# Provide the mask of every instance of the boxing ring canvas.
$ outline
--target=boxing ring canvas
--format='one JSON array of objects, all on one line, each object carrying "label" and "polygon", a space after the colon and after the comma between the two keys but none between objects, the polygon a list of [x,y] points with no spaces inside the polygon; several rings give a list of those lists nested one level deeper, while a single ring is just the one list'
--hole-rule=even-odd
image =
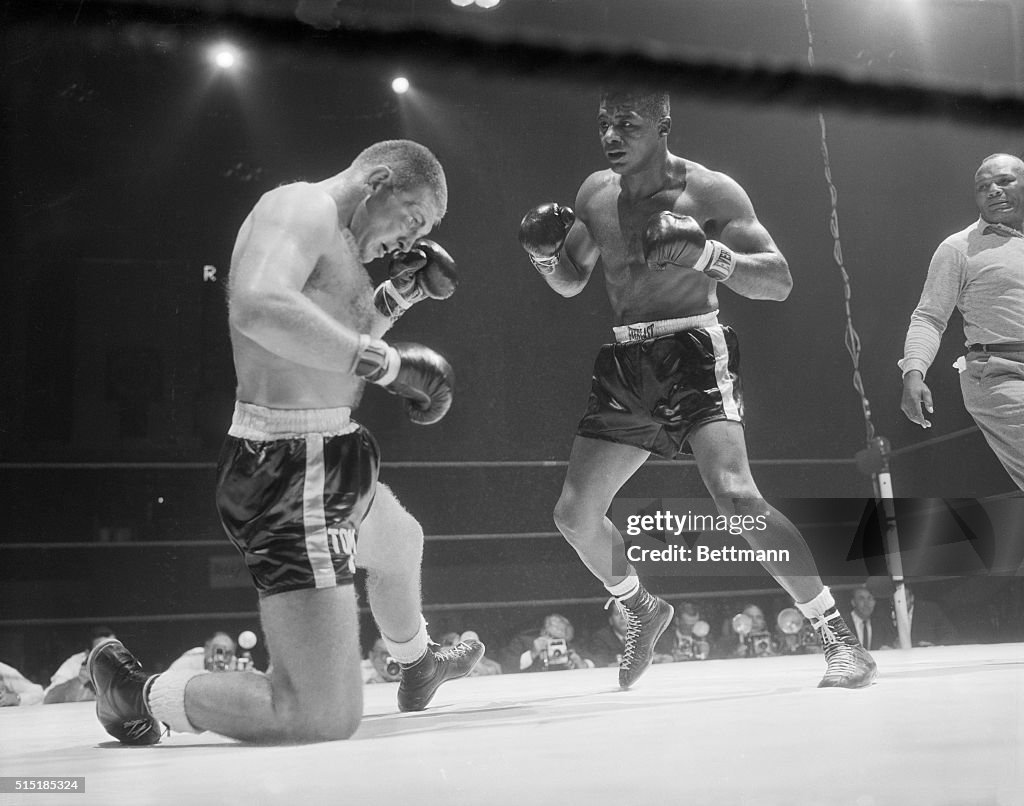
[{"label": "boxing ring canvas", "polygon": [[301,746],[249,747],[210,734],[170,736],[154,747],[123,747],[102,732],[91,703],[0,710],[0,776],[82,776],[86,783],[83,794],[0,794],[2,806],[60,803],[106,806],[186,803],[267,806],[294,803],[414,803],[451,806],[658,803],[726,806],[1018,806],[1024,801],[1024,644],[925,648],[877,653],[879,681],[866,690],[815,689],[824,662],[816,655],[655,665],[631,691],[618,690],[614,668],[473,678],[447,683],[427,712],[397,713],[394,684],[366,686],[365,719],[353,740]]}]

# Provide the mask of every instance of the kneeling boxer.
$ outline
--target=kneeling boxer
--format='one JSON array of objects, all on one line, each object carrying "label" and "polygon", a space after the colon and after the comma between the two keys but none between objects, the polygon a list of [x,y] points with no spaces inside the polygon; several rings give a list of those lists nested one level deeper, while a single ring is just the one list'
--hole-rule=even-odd
[{"label": "kneeling boxer", "polygon": [[[416,423],[431,424],[443,418],[452,401],[452,371],[441,355],[418,344],[388,344],[380,338],[406,309],[424,299],[449,297],[456,284],[455,263],[440,245],[422,239],[446,213],[447,189],[443,169],[428,149],[407,140],[379,142],[360,153],[348,168],[323,182],[289,184],[265,193],[242,224],[234,247],[229,285],[229,322],[238,384],[235,413],[218,465],[217,502],[223,526],[245,560],[256,586],[271,666],[269,674],[178,672],[149,676],[122,643],[112,640],[94,648],[88,660],[100,720],[109,733],[127,744],[153,744],[160,740],[161,723],[176,731],[212,731],[244,741],[272,743],[344,739],[357,730],[362,714],[361,654],[353,574],[357,565],[366,569],[369,604],[391,654],[403,666],[397,701],[402,711],[423,710],[444,681],[467,675],[485,651],[477,640],[442,649],[429,640],[419,598],[422,529],[378,479],[379,451],[373,436],[350,418],[368,380],[405,399],[407,412]],[[395,252],[388,281],[374,290],[363,264]]]}]

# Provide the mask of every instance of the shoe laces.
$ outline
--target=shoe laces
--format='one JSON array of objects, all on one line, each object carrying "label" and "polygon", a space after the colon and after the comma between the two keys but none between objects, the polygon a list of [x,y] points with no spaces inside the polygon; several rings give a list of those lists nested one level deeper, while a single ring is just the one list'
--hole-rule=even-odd
[{"label": "shoe laces", "polygon": [[451,661],[458,661],[465,658],[474,651],[474,648],[467,644],[460,641],[459,643],[445,647],[436,646],[431,648],[433,652],[435,659],[440,662]]},{"label": "shoe laces", "polygon": [[613,596],[608,598],[604,605],[604,610],[611,610],[613,606],[622,614],[626,621],[627,627],[624,649],[621,658],[620,664],[628,667],[632,662],[636,647],[640,619],[627,608],[617,599]]},{"label": "shoe laces", "polygon": [[815,625],[818,630],[821,640],[821,644],[827,655],[829,650],[839,643],[838,637],[826,620],[823,619]]},{"label": "shoe laces", "polygon": [[854,648],[843,641],[824,617],[814,625],[819,633],[827,665],[826,678],[841,677],[856,673],[858,669]]},{"label": "shoe laces", "polygon": [[625,606],[619,600],[614,600],[625,620],[627,625],[626,637],[621,666],[625,668],[630,668],[635,657],[643,624],[639,612]]}]

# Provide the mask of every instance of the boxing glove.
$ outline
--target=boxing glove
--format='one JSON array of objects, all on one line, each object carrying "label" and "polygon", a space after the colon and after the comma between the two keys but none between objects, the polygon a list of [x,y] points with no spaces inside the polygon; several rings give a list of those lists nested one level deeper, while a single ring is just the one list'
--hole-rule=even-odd
[{"label": "boxing glove", "polygon": [[644,258],[649,270],[662,271],[670,267],[680,267],[702,272],[711,278],[720,281],[726,280],[732,274],[735,264],[735,255],[729,248],[717,241],[707,239],[700,225],[690,216],[682,216],[666,211],[655,214],[648,219],[641,237]]},{"label": "boxing glove", "polygon": [[534,208],[523,217],[519,230],[519,240],[537,270],[543,274],[551,274],[557,266],[559,252],[563,245],[569,231],[575,221],[575,214],[570,207],[553,203],[547,203]]},{"label": "boxing glove", "polygon": [[392,346],[381,340],[371,340],[369,336],[362,335],[354,371],[356,375],[384,387],[387,391],[404,398],[407,417],[416,424],[429,425],[437,422],[444,417],[451,405],[453,396],[454,374],[450,365],[440,354],[425,346],[412,343],[397,343]]},{"label": "boxing glove", "polygon": [[419,239],[408,252],[395,255],[389,267],[389,278],[377,287],[374,294],[375,307],[382,315],[397,318],[413,305],[425,299],[446,299],[454,293],[458,280],[455,262],[445,249],[435,242],[427,239]]}]

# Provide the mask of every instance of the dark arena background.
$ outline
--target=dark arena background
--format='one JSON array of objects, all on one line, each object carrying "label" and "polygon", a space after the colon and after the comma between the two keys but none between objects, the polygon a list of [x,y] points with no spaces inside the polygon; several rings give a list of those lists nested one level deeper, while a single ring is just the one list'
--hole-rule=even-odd
[{"label": "dark arena background", "polygon": [[[398,323],[390,338],[422,342],[444,354],[456,370],[455,404],[444,421],[426,429],[408,423],[396,398],[371,387],[355,415],[381,443],[384,480],[424,527],[423,602],[432,635],[476,630],[491,656],[553,611],[570,618],[582,643],[606,625],[605,594],[551,521],[598,346],[610,340],[611,311],[599,271],[581,295],[563,300],[538,277],[516,240],[521,215],[545,200],[572,204],[582,179],[605,166],[595,123],[600,87],[621,82],[672,92],[671,151],[733,176],[789,261],[795,288],[784,303],[749,300],[720,288],[721,319],[740,334],[748,452],[759,488],[801,527],[841,608],[866,583],[887,618],[892,605],[894,561],[876,481],[884,463],[891,475],[902,568],[917,597],[942,609],[957,636],[948,646],[878,651],[879,682],[866,692],[816,692],[821,657],[723,659],[655,666],[638,692],[617,692],[613,669],[454,681],[426,714],[397,715],[392,685],[367,687],[367,717],[354,742],[302,748],[252,748],[217,737],[172,737],[151,751],[116,748],[85,703],[0,709],[0,783],[19,776],[84,776],[90,803],[280,803],[289,800],[445,803],[946,804],[1024,804],[1024,789],[1024,500],[965,411],[953,362],[964,352],[962,320],[954,313],[928,380],[937,404],[927,432],[900,413],[902,342],[936,244],[977,218],[971,177],[990,153],[1024,154],[1024,0],[502,0],[489,8],[445,0],[124,2],[0,2],[3,136],[0,325],[0,660],[44,688],[63,659],[88,647],[90,630],[105,624],[155,672],[217,631],[260,633],[256,596],[243,563],[222,532],[214,505],[215,465],[236,392],[225,304],[231,249],[240,223],[261,194],[286,182],[330,177],[373,141],[402,137],[428,145],[446,169],[449,213],[432,235],[454,255],[462,281],[451,300],[421,304]],[[731,618],[752,602],[774,621],[792,602],[756,562],[706,571],[643,569],[647,586],[673,603],[694,602],[721,645],[737,640]],[[694,462],[651,460],[622,489],[612,516],[669,509],[707,496]],[[0,784],[0,803],[65,802],[64,793],[18,794]],[[369,652],[379,632],[363,606],[361,643]],[[388,270],[381,260],[366,267],[377,284]],[[251,654],[258,669],[268,664],[261,640]]]}]

